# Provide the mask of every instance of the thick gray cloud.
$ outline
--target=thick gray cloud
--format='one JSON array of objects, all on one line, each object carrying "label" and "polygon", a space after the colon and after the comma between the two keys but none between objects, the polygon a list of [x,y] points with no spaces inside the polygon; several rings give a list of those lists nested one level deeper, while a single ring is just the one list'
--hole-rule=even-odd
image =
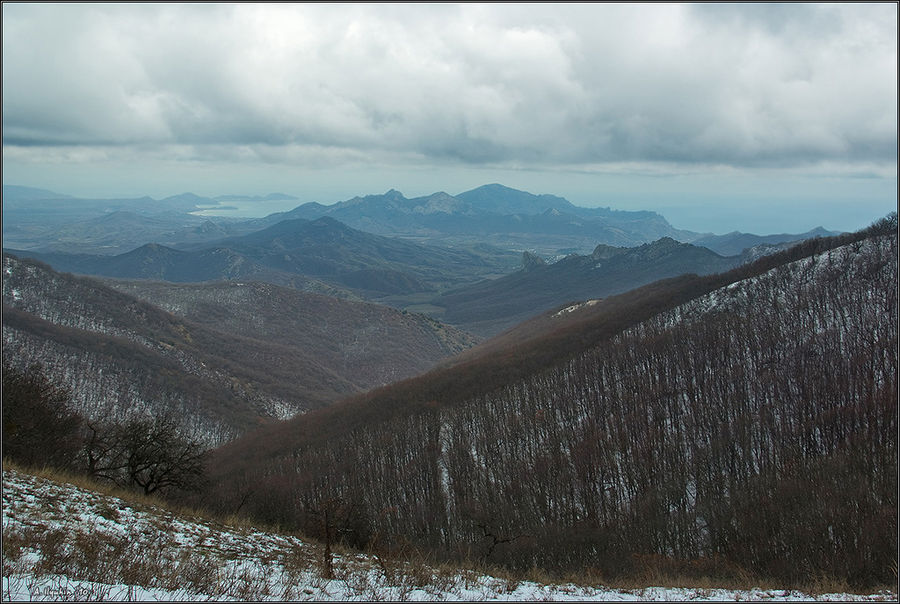
[{"label": "thick gray cloud", "polygon": [[3,4],[3,138],[5,155],[34,158],[44,147],[95,148],[173,149],[196,160],[222,153],[269,162],[288,162],[327,150],[324,161],[441,161],[510,166],[587,166],[620,162],[793,166],[827,161],[889,165],[896,163],[897,67],[896,5],[756,5],[539,5],[163,4],[89,5]]},{"label": "thick gray cloud", "polygon": [[834,229],[860,228],[897,205],[897,4],[514,4],[82,4],[4,3],[3,8],[3,181],[85,196],[257,193],[279,190],[326,203],[396,187],[412,197],[443,189],[454,194],[489,182],[566,196],[575,203],[660,211],[677,226],[697,230],[803,231],[818,225]]}]

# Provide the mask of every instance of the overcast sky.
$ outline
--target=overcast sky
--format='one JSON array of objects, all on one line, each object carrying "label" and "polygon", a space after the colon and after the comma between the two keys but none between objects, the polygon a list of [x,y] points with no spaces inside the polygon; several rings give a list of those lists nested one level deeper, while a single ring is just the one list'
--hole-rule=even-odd
[{"label": "overcast sky", "polygon": [[412,197],[442,190],[454,194],[494,181],[533,192],[558,194],[579,205],[658,210],[678,227],[704,231],[794,232],[820,225],[833,229],[858,229],[897,206],[897,4],[418,4],[3,4],[3,9],[3,181],[82,196],[166,196],[191,190],[200,195],[290,193],[305,201],[327,203],[395,188]]}]

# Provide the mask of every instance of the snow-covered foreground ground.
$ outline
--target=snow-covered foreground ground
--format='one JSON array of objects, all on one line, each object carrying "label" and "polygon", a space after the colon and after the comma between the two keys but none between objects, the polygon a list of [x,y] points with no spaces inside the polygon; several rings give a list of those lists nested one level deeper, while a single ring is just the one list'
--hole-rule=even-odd
[{"label": "snow-covered foreground ground", "polygon": [[803,601],[814,600],[896,601],[894,592],[867,595],[827,594],[812,597],[803,593],[777,590],[733,590],[651,587],[628,591],[571,585],[546,585],[481,575],[466,571],[404,564],[361,554],[335,554],[333,579],[323,579],[322,548],[295,537],[263,532],[251,528],[225,525],[175,514],[146,504],[130,503],[117,498],[9,470],[3,470],[3,600],[94,600],[141,601],[250,600],[473,601],[496,600],[634,600],[732,600]]}]

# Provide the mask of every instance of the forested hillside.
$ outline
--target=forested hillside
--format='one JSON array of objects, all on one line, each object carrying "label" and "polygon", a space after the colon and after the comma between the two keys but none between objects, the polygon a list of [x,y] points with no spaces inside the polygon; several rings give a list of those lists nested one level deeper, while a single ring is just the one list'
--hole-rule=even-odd
[{"label": "forested hillside", "polygon": [[737,575],[743,573],[800,581],[820,572],[860,585],[895,581],[897,538],[897,241],[895,217],[860,235],[814,240],[722,275],[673,279],[567,313],[554,331],[426,375],[254,433],[219,450],[210,466],[212,481],[203,501],[229,511],[240,508],[270,522],[292,523],[324,538],[341,538],[356,545],[416,546],[447,557],[470,557],[518,568],[540,567],[557,571],[596,569],[606,576],[624,575],[651,563],[699,572]]},{"label": "forested hillside", "polygon": [[153,281],[132,281],[106,280],[106,284],[112,288],[134,296],[190,321],[233,334],[315,352],[316,357],[362,389],[383,385],[421,373],[431,368],[437,360],[446,358],[474,346],[478,340],[472,335],[419,314],[398,311],[386,306],[358,301],[338,300],[331,297],[260,282],[220,282],[188,284]]},{"label": "forested hillside", "polygon": [[321,543],[244,524],[238,525],[162,507],[159,502],[117,491],[115,495],[96,491],[97,484],[51,475],[32,476],[4,465],[2,478],[4,555],[1,598],[14,601],[166,601],[170,602],[227,601],[258,602],[319,601],[400,601],[473,602],[496,601],[750,601],[888,601],[897,594],[889,591],[862,594],[753,588],[731,589],[649,586],[626,589],[595,583],[591,577],[576,577],[575,582],[547,583],[545,575],[523,579],[509,575],[491,576],[480,569],[428,564],[422,560],[407,561],[369,552],[334,552],[328,566],[324,563]]},{"label": "forested hillside", "polygon": [[[361,391],[422,372],[443,359],[474,343],[472,337],[429,319],[377,305],[347,301],[265,284],[142,284],[140,288],[155,305],[115,290],[95,279],[57,273],[42,263],[3,255],[3,359],[21,370],[34,363],[42,365],[53,382],[70,390],[76,409],[90,418],[119,421],[144,414],[175,413],[185,429],[200,433],[207,444],[221,443],[269,419],[287,417]],[[137,294],[138,285],[120,285]]]}]

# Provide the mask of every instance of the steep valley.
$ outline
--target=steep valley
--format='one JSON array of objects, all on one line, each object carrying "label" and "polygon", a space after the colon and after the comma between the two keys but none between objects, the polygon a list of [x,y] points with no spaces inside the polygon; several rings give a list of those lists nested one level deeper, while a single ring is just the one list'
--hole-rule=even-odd
[{"label": "steep valley", "polygon": [[328,505],[346,541],[362,545],[377,537],[387,548],[409,543],[452,559],[472,557],[521,569],[535,566],[561,572],[592,567],[611,577],[639,572],[640,560],[657,559],[726,576],[742,572],[789,581],[807,580],[810,567],[859,585],[891,581],[896,540],[897,242],[895,220],[888,230],[813,241],[722,274],[674,278],[563,313],[553,312],[507,346],[486,342],[489,352],[472,351],[451,365],[277,425],[219,449],[210,467],[217,485],[207,497],[228,509],[229,497],[266,522],[289,521],[308,533],[321,536],[321,522],[312,511]]},{"label": "steep valley", "polygon": [[[69,197],[50,200],[63,214],[50,230],[40,228],[40,211],[19,235],[49,246],[2,256],[4,377],[40,366],[55,389],[45,390],[51,406],[76,410],[65,466],[126,487],[141,487],[127,436],[146,434],[134,418],[177,418],[177,429],[201,444],[188,480],[162,489],[169,502],[294,531],[326,545],[376,552],[379,565],[390,557],[491,568],[520,577],[533,572],[633,580],[660,575],[723,582],[758,580],[796,586],[822,580],[862,590],[896,583],[897,485],[897,225],[895,213],[858,232],[831,236],[819,228],[800,235],[702,235],[674,230],[656,213],[576,208],[565,200],[491,185],[453,197],[444,193],[409,200],[396,191],[326,206],[308,204],[261,220],[204,222],[128,212],[135,200],[81,207]],[[4,432],[36,450],[60,439],[28,424],[29,399],[23,397],[13,423],[4,419]],[[97,246],[122,246],[124,239],[106,228],[172,236],[172,246],[150,242],[120,254],[95,254]],[[197,207],[199,197],[186,195],[164,200],[175,214]],[[89,254],[75,254],[81,227]]]},{"label": "steep valley", "polygon": [[[120,419],[143,413],[176,411],[188,427],[210,444],[223,442],[267,420],[286,417],[333,402],[338,398],[420,373],[443,359],[475,343],[474,337],[423,317],[368,303],[346,301],[266,284],[229,283],[196,285],[155,283],[115,283],[123,293],[97,280],[58,273],[40,263],[4,254],[3,303],[4,361],[22,367],[38,362],[71,391],[78,408],[89,416]],[[143,295],[164,308],[139,300],[134,294]]]}]

